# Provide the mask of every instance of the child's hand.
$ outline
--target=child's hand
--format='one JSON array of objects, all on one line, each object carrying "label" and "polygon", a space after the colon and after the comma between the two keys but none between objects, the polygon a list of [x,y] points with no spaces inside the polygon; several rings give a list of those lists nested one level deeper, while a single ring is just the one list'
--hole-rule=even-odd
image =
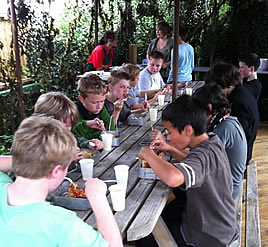
[{"label": "child's hand", "polygon": [[179,88],[177,89],[184,88],[188,85],[187,84],[186,82],[180,82],[182,83],[178,83],[177,87]]},{"label": "child's hand", "polygon": [[165,140],[165,139],[162,133],[160,133],[162,132],[156,129],[155,128],[152,132],[152,140]]},{"label": "child's hand", "polygon": [[107,188],[106,184],[97,178],[91,178],[89,179],[88,179],[85,185],[85,191],[86,195],[89,200],[96,200],[96,199],[104,196],[106,200],[106,194]]},{"label": "child's hand", "polygon": [[90,145],[89,144],[89,149],[98,150],[100,150],[104,148],[104,145],[102,141],[98,139],[91,139],[93,140],[89,140],[95,144],[95,146],[94,147]]},{"label": "child's hand", "polygon": [[170,151],[171,147],[165,140],[155,139],[157,140],[153,140],[150,146],[151,149],[158,151]]},{"label": "child's hand", "polygon": [[78,160],[82,159],[82,153],[79,147],[77,147],[76,152],[73,157],[73,160],[71,161],[80,161]]},{"label": "child's hand", "polygon": [[140,107],[141,111],[145,112],[149,110],[150,106],[150,103],[147,101],[143,101],[145,102],[140,103]]},{"label": "child's hand", "polygon": [[123,99],[118,99],[118,100],[114,102],[114,110],[120,112],[123,107],[124,103]]},{"label": "child's hand", "polygon": [[98,118],[93,119],[95,120],[90,120],[86,121],[86,123],[87,127],[101,130],[105,131],[105,127],[103,121]]},{"label": "child's hand", "polygon": [[139,159],[142,160],[146,160],[145,157],[145,156],[149,154],[153,154],[154,152],[151,148],[147,146],[148,147],[143,147],[138,154]]}]

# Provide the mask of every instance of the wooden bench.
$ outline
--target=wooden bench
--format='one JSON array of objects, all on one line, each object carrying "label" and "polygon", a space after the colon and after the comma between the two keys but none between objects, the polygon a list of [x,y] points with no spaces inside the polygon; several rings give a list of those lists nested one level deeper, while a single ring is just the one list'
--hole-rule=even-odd
[{"label": "wooden bench", "polygon": [[[245,198],[242,200],[243,194],[242,192],[239,201],[240,201],[237,205],[237,219],[238,229],[240,229],[240,246],[242,238],[244,239],[244,247],[261,247],[260,224],[259,214],[258,191],[258,186],[257,173],[256,162],[252,159],[247,167],[246,174],[247,174],[245,184],[246,187]],[[245,224],[243,230],[242,219],[242,208],[245,207],[245,218],[244,220]],[[244,234],[242,237],[242,232]]]}]

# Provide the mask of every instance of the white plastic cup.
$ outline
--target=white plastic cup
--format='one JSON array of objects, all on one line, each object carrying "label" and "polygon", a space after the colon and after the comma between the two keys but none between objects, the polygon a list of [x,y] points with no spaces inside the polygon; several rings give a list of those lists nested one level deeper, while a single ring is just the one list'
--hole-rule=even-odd
[{"label": "white plastic cup", "polygon": [[109,133],[105,133],[101,135],[104,146],[104,150],[109,151],[113,148],[112,147],[113,134]]},{"label": "white plastic cup", "polygon": [[109,189],[111,196],[112,203],[114,211],[123,211],[125,208],[125,204],[126,190],[126,186],[123,184],[117,184],[110,186]]},{"label": "white plastic cup", "polygon": [[118,165],[114,167],[116,180],[117,180],[117,184],[123,184],[127,187],[128,180],[128,176],[129,166],[127,165]]},{"label": "white plastic cup", "polygon": [[158,110],[154,108],[153,109],[149,109],[150,121],[156,121],[157,119],[157,112]]},{"label": "white plastic cup", "polygon": [[186,95],[192,96],[192,88],[185,88],[185,91]]},{"label": "white plastic cup", "polygon": [[165,97],[165,95],[158,95],[158,104],[160,105],[164,105]]},{"label": "white plastic cup", "polygon": [[93,177],[93,170],[94,160],[92,159],[81,159],[79,162],[80,164],[83,180],[88,180],[88,179]]}]

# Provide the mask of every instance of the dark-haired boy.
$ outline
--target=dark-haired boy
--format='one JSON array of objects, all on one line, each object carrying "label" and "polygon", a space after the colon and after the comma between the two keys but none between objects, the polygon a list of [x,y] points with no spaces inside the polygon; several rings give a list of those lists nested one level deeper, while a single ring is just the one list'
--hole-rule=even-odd
[{"label": "dark-haired boy", "polygon": [[[146,147],[141,150],[138,158],[146,160],[160,179],[175,190],[185,190],[187,199],[185,207],[180,215],[180,209],[176,200],[165,210],[163,217],[174,238],[179,246],[197,246],[201,247],[214,246],[229,246],[238,240],[235,227],[235,213],[234,202],[232,198],[232,178],[227,155],[221,142],[217,136],[213,133],[206,133],[206,124],[207,114],[206,109],[201,106],[189,96],[183,95],[165,109],[162,115],[163,124],[168,132],[168,138],[180,151],[188,147],[192,150],[183,161],[179,163],[172,164],[160,158],[156,154],[150,147]],[[145,245],[140,241],[137,246],[157,246],[152,243]]]},{"label": "dark-haired boy", "polygon": [[257,101],[258,101],[261,92],[262,86],[261,82],[257,77],[257,71],[260,65],[260,59],[258,55],[254,53],[249,53],[239,59],[239,63],[240,73],[243,79],[244,79],[243,86],[249,90]]}]

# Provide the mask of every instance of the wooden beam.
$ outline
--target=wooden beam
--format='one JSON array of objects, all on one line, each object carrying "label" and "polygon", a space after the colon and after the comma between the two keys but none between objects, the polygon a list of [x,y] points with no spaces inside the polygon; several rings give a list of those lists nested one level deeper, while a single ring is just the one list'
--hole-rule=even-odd
[{"label": "wooden beam", "polygon": [[173,68],[173,72],[172,77],[173,75],[172,88],[172,101],[174,102],[177,97],[177,90],[178,72],[178,61],[179,51],[178,47],[179,31],[179,0],[174,0],[174,25],[173,50],[173,62],[172,66]]},{"label": "wooden beam", "polygon": [[16,18],[15,9],[14,0],[11,0],[10,3],[11,9],[10,7],[11,12],[12,32],[13,42],[15,54],[16,64],[16,73],[17,81],[18,99],[19,103],[20,115],[21,121],[25,118],[24,99],[24,95],[22,87],[22,71],[20,61],[20,57],[18,41],[18,37],[17,22]]}]

